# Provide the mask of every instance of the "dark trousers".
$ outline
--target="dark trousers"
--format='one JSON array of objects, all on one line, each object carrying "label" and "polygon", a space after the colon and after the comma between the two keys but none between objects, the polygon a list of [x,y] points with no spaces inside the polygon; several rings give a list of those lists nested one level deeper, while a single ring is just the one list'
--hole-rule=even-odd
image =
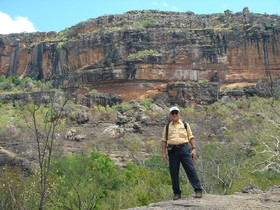
[{"label": "dark trousers", "polygon": [[169,160],[169,165],[170,173],[172,181],[172,186],[174,194],[181,194],[181,192],[179,184],[179,173],[180,163],[182,163],[182,165],[186,173],[191,184],[195,191],[196,192],[200,192],[202,191],[199,179],[192,161],[192,156],[191,158],[189,147],[186,145],[178,147],[174,146],[172,150],[168,152]]}]

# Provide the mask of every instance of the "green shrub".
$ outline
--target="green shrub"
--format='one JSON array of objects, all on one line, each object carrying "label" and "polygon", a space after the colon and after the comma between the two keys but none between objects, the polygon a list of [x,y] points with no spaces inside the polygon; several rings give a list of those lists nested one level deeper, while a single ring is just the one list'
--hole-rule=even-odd
[{"label": "green shrub", "polygon": [[150,18],[143,21],[143,25],[144,27],[148,27],[151,23],[155,22],[157,20],[153,17]]},{"label": "green shrub", "polygon": [[147,169],[152,171],[159,172],[165,174],[165,175],[169,173],[168,167],[166,163],[163,161],[161,156],[154,155],[152,156],[146,160],[144,164]]},{"label": "green shrub", "polygon": [[85,156],[78,154],[65,156],[54,162],[53,169],[53,175],[57,175],[57,184],[56,195],[52,202],[57,205],[62,203],[64,208],[79,209],[79,208],[86,209],[99,209],[99,207],[106,199],[110,191],[118,191],[122,184],[122,178],[120,168],[115,165],[111,159],[93,151],[89,156]]},{"label": "green shrub", "polygon": [[89,94],[94,94],[99,92],[95,89],[93,89],[89,91]]},{"label": "green shrub", "polygon": [[62,41],[58,43],[57,46],[58,49],[62,48],[65,43]]},{"label": "green shrub", "polygon": [[0,203],[1,209],[31,209],[32,205],[34,201],[32,197],[30,197],[30,193],[35,190],[32,184],[32,180],[29,178],[24,177],[22,170],[18,168],[10,168],[7,166],[5,166],[0,168]]},{"label": "green shrub", "polygon": [[[127,102],[121,104],[120,105],[124,111],[129,111],[133,109],[131,108],[133,108],[131,104]],[[117,106],[119,106],[118,104]]]},{"label": "green shrub", "polygon": [[151,107],[153,103],[153,99],[151,98],[145,98],[145,99],[140,101],[139,104],[145,108],[145,110],[147,110]]},{"label": "green shrub", "polygon": [[106,107],[102,106],[103,105],[98,105],[97,109],[98,109],[99,112],[106,112]]},{"label": "green shrub", "polygon": [[6,81],[6,77],[5,76],[1,76],[0,78],[0,82],[5,82]]},{"label": "green shrub", "polygon": [[13,85],[7,82],[4,82],[0,84],[0,88],[5,91],[9,91],[13,89]]}]

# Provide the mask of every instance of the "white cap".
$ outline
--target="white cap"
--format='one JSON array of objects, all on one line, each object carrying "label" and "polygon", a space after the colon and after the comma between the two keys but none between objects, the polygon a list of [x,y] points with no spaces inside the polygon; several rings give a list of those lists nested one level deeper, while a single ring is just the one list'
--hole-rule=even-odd
[{"label": "white cap", "polygon": [[176,111],[180,112],[179,108],[175,106],[171,107],[169,111],[170,111],[170,114],[172,111]]}]

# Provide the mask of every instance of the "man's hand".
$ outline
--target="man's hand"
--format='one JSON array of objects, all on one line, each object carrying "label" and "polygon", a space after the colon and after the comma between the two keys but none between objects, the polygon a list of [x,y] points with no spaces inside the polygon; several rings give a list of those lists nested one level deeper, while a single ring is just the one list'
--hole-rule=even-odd
[{"label": "man's hand", "polygon": [[195,158],[197,154],[197,153],[196,149],[192,149],[191,151],[191,155],[193,163],[195,162]]},{"label": "man's hand", "polygon": [[168,162],[166,153],[162,154],[162,159],[164,162]]}]

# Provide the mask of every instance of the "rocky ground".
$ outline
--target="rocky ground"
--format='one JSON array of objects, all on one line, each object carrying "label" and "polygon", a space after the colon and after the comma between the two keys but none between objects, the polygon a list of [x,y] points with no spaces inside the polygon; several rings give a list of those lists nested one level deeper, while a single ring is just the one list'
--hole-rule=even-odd
[{"label": "rocky ground", "polygon": [[171,199],[165,200],[157,203],[153,203],[147,206],[142,207],[132,208],[129,210],[148,210],[146,209],[155,210],[162,210],[197,209],[201,210],[201,209],[205,210],[220,209],[259,209],[280,209],[280,187],[270,187],[266,192],[242,193],[236,193],[232,195],[213,195],[209,194],[205,195],[201,199],[195,198],[192,196],[185,196],[178,200],[174,201]]}]

